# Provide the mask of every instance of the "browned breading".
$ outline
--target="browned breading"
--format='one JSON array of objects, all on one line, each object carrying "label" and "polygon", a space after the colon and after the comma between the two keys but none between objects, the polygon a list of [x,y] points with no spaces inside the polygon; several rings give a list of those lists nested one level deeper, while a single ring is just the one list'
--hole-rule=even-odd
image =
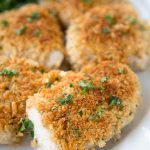
[{"label": "browned breading", "polygon": [[70,57],[71,62],[75,68],[79,68],[90,61],[97,62],[104,60],[113,60],[128,64],[134,68],[141,69],[145,68],[148,62],[147,54],[150,48],[150,38],[149,36],[150,32],[148,24],[139,19],[136,13],[132,7],[128,5],[121,5],[117,4],[119,5],[114,5],[97,7],[93,9],[84,15],[76,19],[76,21],[72,24],[68,30],[67,41],[67,50]]},{"label": "browned breading", "polygon": [[58,24],[58,23],[54,17],[52,17],[46,9],[38,5],[27,5],[18,10],[15,10],[1,14],[0,17],[0,45],[1,49],[0,54],[9,56],[10,55],[16,55],[20,57],[26,57],[37,61],[45,65],[49,66],[49,62],[50,56],[54,51],[59,52],[62,56],[51,66],[49,67],[58,67],[61,65],[64,55],[63,35]]},{"label": "browned breading", "polygon": [[37,94],[30,98],[27,103],[27,109],[35,108],[41,116],[44,127],[49,130],[49,134],[50,134],[52,138],[51,140],[63,150],[81,150],[85,149],[85,146],[91,146],[98,145],[99,147],[103,147],[109,139],[120,133],[122,128],[128,124],[133,118],[137,107],[139,103],[140,94],[139,87],[137,79],[135,75],[126,65],[118,64],[111,62],[103,62],[98,65],[90,65],[82,69],[79,73],[69,72],[63,77],[61,78],[60,82],[56,82],[51,88],[47,89],[43,89]]},{"label": "browned breading", "polygon": [[82,14],[86,12],[90,9],[96,6],[101,5],[107,4],[122,3],[128,3],[128,0],[60,0],[62,1],[54,0],[39,0],[40,2],[51,10],[56,13],[56,12],[58,13],[61,20],[65,25],[66,26],[70,24],[74,19],[78,17]]},{"label": "browned breading", "polygon": [[42,73],[45,69],[39,65],[35,63],[35,65],[31,62],[24,59],[20,59],[15,57],[8,58],[4,57],[0,57],[1,62],[0,63],[0,136],[1,136],[0,140],[0,144],[9,144],[13,142],[17,142],[18,139],[17,134],[19,126],[19,122],[22,117],[24,117],[25,113],[25,103],[28,97],[32,95],[37,92],[40,87],[42,86]]}]

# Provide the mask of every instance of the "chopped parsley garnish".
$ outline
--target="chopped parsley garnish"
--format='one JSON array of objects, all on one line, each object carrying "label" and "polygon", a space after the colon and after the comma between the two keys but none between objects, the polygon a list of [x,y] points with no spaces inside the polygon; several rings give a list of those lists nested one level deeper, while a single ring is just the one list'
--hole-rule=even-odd
[{"label": "chopped parsley garnish", "polygon": [[130,20],[130,23],[134,25],[135,23],[136,25],[137,21],[134,17],[134,19]]},{"label": "chopped parsley garnish", "polygon": [[122,100],[115,96],[111,95],[110,94],[109,101],[109,106],[116,106],[114,105],[118,106],[121,106],[122,104]]},{"label": "chopped parsley garnish", "polygon": [[131,16],[127,16],[126,18],[128,22],[132,25],[137,25],[135,24],[139,25],[139,29],[142,31],[146,30],[145,29],[144,25],[140,23],[137,19]]},{"label": "chopped parsley garnish", "polygon": [[102,115],[103,110],[101,106],[98,107],[97,116],[99,117],[103,116]]},{"label": "chopped parsley garnish", "polygon": [[33,36],[38,37],[39,37],[39,36],[41,33],[39,29],[35,29],[33,32]]},{"label": "chopped parsley garnish", "polygon": [[24,118],[21,120],[19,131],[22,132],[26,132],[30,134],[33,139],[34,137],[34,126],[31,120]]},{"label": "chopped parsley garnish", "polygon": [[9,24],[7,20],[1,20],[0,23],[0,27],[3,28],[7,27]]},{"label": "chopped parsley garnish", "polygon": [[83,112],[82,108],[81,107],[78,112],[78,113],[82,118]]},{"label": "chopped parsley garnish", "polygon": [[75,131],[76,138],[77,138],[81,135],[80,134],[79,128],[76,128]]},{"label": "chopped parsley garnish", "polygon": [[15,70],[11,70],[6,68],[0,71],[0,75],[7,76],[7,77],[11,77],[17,74],[17,71]]},{"label": "chopped parsley garnish", "polygon": [[106,15],[105,17],[104,15],[104,20],[110,25],[114,24],[113,23],[113,19],[112,16],[108,15]]},{"label": "chopped parsley garnish", "polygon": [[45,71],[42,67],[42,69],[40,69],[40,71],[42,74],[46,72]]},{"label": "chopped parsley garnish", "polygon": [[69,87],[73,87],[73,84],[71,83],[70,82]]},{"label": "chopped parsley garnish", "polygon": [[40,18],[40,14],[38,12],[34,12],[30,15],[32,16],[27,16],[26,18],[26,22],[30,23],[34,21],[39,19]]},{"label": "chopped parsley garnish", "polygon": [[36,20],[40,18],[40,14],[37,12],[33,12],[31,15],[32,20]]},{"label": "chopped parsley garnish", "polygon": [[98,119],[102,116],[103,110],[101,106],[98,106],[97,112],[93,113],[90,114],[88,118],[88,120],[92,121]]},{"label": "chopped parsley garnish", "polygon": [[19,29],[15,30],[16,35],[20,35],[24,34],[26,30],[26,26],[24,25],[22,25]]},{"label": "chopped parsley garnish", "polygon": [[109,34],[110,32],[110,30],[108,28],[104,27],[101,29],[101,33]]},{"label": "chopped parsley garnish", "polygon": [[83,81],[79,81],[78,84],[80,87],[82,91],[80,92],[83,94],[84,94],[89,91],[93,89],[93,85],[91,79],[89,82],[82,80]]},{"label": "chopped parsley garnish", "polygon": [[57,109],[57,106],[53,105],[51,108],[51,110],[52,112]]},{"label": "chopped parsley garnish", "polygon": [[68,94],[63,98],[58,98],[57,101],[59,105],[71,104],[73,101],[72,100],[73,96],[69,94]]},{"label": "chopped parsley garnish", "polygon": [[82,0],[83,2],[87,4],[91,4],[93,0]]},{"label": "chopped parsley garnish", "polygon": [[105,76],[101,78],[101,82],[103,83],[108,81],[109,78],[106,76]]},{"label": "chopped parsley garnish", "polygon": [[130,24],[134,25],[138,23],[138,20],[135,18],[131,16],[128,16],[127,19]]},{"label": "chopped parsley garnish", "polygon": [[46,88],[50,88],[51,86],[51,82],[47,82],[45,85]]},{"label": "chopped parsley garnish", "polygon": [[123,73],[123,69],[122,68],[118,68],[118,74],[121,75]]}]

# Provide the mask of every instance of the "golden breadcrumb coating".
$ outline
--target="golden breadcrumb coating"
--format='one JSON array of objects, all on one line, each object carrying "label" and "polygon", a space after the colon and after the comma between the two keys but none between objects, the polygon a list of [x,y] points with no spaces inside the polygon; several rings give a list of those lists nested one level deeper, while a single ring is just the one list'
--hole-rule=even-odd
[{"label": "golden breadcrumb coating", "polygon": [[42,85],[42,73],[45,69],[37,64],[39,63],[32,64],[34,63],[32,61],[28,61],[24,59],[20,59],[15,57],[6,58],[8,57],[0,57],[0,109],[0,135],[4,135],[4,137],[9,134],[11,135],[10,139],[6,139],[6,142],[4,139],[0,139],[0,144],[9,144],[13,142],[17,142],[18,140],[17,134],[19,126],[19,122],[22,117],[24,117],[25,113],[25,103],[27,98],[37,92],[38,90]]},{"label": "golden breadcrumb coating", "polygon": [[150,49],[150,29],[148,24],[139,19],[136,13],[131,6],[127,5],[114,5],[97,7],[93,9],[84,15],[76,19],[74,23],[69,27],[67,35],[67,49],[71,62],[76,69],[80,68],[82,66],[90,61],[97,62],[104,60],[113,60],[128,64],[135,69],[141,69],[145,68],[148,62],[147,54]]},{"label": "golden breadcrumb coating", "polygon": [[[58,24],[58,23],[54,17],[50,15],[48,11],[44,8],[38,5],[27,5],[18,10],[8,11],[10,12],[2,13],[0,16],[0,48],[0,54],[8,56],[12,55],[16,55],[20,57],[26,57],[37,61],[43,64],[48,66],[48,61],[50,58],[50,54],[55,51],[58,52],[64,57],[63,35]],[[59,67],[60,64],[61,66],[61,62],[57,63],[52,66],[53,67]]]},{"label": "golden breadcrumb coating", "polygon": [[128,0],[60,0],[62,1],[54,0],[39,0],[40,2],[54,12],[56,13],[54,14],[59,14],[59,16],[61,20],[66,26],[70,24],[74,19],[78,17],[82,14],[86,12],[90,9],[94,7],[99,5],[110,4],[110,5],[116,3],[129,3]]},{"label": "golden breadcrumb coating", "polygon": [[46,88],[41,90],[38,94],[36,94],[27,101],[27,110],[33,108],[37,109],[42,118],[43,126],[50,131],[51,139],[61,150],[82,150],[86,147],[92,147],[97,144],[100,147],[104,147],[107,141],[116,135],[121,133],[121,129],[129,123],[133,118],[137,108],[139,104],[140,92],[138,82],[136,76],[126,65],[113,63],[115,62],[103,62],[98,65],[89,65],[81,70],[79,73],[69,72],[61,78],[59,82],[55,82],[49,89]]}]

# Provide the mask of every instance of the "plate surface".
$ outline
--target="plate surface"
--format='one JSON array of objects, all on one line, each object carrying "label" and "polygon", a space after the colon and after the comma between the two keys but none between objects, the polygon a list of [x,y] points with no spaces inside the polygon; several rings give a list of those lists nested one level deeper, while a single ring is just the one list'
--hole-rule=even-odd
[{"label": "plate surface", "polygon": [[[145,72],[138,73],[138,76],[140,80],[143,94],[143,102],[141,105],[141,107],[138,112],[135,119],[134,120],[126,129],[124,129],[121,139],[117,142],[115,142],[115,144],[110,143],[110,145],[104,150],[150,150],[150,64],[149,67]],[[135,8],[139,14],[141,18],[146,19],[150,21],[150,0],[132,0],[132,3]],[[24,138],[24,143],[22,146],[18,147],[0,146],[0,150],[33,150],[28,146],[27,146],[29,142],[26,142],[29,140],[25,139]]]}]

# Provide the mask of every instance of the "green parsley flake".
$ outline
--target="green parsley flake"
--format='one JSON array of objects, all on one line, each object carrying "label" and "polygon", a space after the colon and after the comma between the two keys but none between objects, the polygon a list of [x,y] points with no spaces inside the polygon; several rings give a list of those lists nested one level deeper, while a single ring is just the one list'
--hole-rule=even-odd
[{"label": "green parsley flake", "polygon": [[11,70],[6,68],[0,71],[0,75],[7,76],[8,77],[12,77],[17,74],[17,71],[15,70]]},{"label": "green parsley flake", "polygon": [[123,73],[123,69],[122,68],[118,68],[118,74],[121,75]]},{"label": "green parsley flake", "polygon": [[100,117],[101,117],[103,112],[103,110],[101,106],[98,107],[97,116]]},{"label": "green parsley flake", "polygon": [[9,24],[7,20],[1,20],[0,23],[0,27],[3,28],[7,27]]},{"label": "green parsley flake", "polygon": [[105,76],[101,78],[101,82],[103,83],[108,81],[109,78],[106,76]]},{"label": "green parsley flake", "polygon": [[69,87],[73,87],[73,84],[71,83],[70,82]]},{"label": "green parsley flake", "polygon": [[59,105],[71,104],[73,101],[72,100],[73,96],[69,94],[67,95],[63,98],[58,98],[57,101]]},{"label": "green parsley flake", "polygon": [[110,25],[114,24],[113,23],[113,19],[112,16],[108,15],[106,15],[105,17],[104,15],[104,20]]},{"label": "green parsley flake", "polygon": [[39,37],[39,36],[41,33],[39,29],[35,29],[33,32],[33,36],[38,37]]},{"label": "green parsley flake", "polygon": [[89,121],[94,121],[92,120],[100,119],[102,115],[103,111],[102,107],[100,106],[99,105],[96,113],[91,113],[88,118]]},{"label": "green parsley flake", "polygon": [[82,91],[80,92],[83,94],[84,94],[89,91],[93,89],[93,85],[91,80],[88,82],[87,82],[83,80],[81,81],[79,81],[78,84],[80,87]]},{"label": "green parsley flake", "polygon": [[40,18],[40,14],[37,12],[33,12],[31,15],[32,20],[36,20]]},{"label": "green parsley flake", "polygon": [[134,25],[138,23],[138,20],[135,18],[131,16],[127,16],[127,19],[130,24]]},{"label": "green parsley flake", "polygon": [[109,34],[110,32],[110,30],[108,28],[104,27],[101,29],[101,33]]},{"label": "green parsley flake", "polygon": [[83,112],[82,108],[81,107],[78,112],[78,113],[82,118]]},{"label": "green parsley flake", "polygon": [[40,18],[40,14],[38,12],[34,12],[30,15],[32,16],[27,16],[26,18],[26,22],[30,23],[34,21],[39,19]]},{"label": "green parsley flake", "polygon": [[79,128],[76,128],[75,130],[75,134],[76,138],[80,137],[80,133]]},{"label": "green parsley flake", "polygon": [[122,100],[117,97],[110,95],[109,100],[109,106],[116,106],[114,105],[121,106],[122,104]]},{"label": "green parsley flake", "polygon": [[26,26],[24,25],[22,25],[19,29],[15,30],[16,35],[20,35],[24,34],[26,30]]},{"label": "green parsley flake", "polygon": [[21,120],[19,131],[22,132],[26,132],[30,134],[33,139],[34,137],[34,126],[31,120],[24,118]]},{"label": "green parsley flake", "polygon": [[45,85],[46,88],[50,88],[52,84],[50,83],[52,82],[47,82]]},{"label": "green parsley flake", "polygon": [[51,108],[51,110],[52,112],[57,109],[57,106],[53,105]]},{"label": "green parsley flake", "polygon": [[42,74],[46,72],[44,71],[46,70],[42,69],[40,71]]}]

